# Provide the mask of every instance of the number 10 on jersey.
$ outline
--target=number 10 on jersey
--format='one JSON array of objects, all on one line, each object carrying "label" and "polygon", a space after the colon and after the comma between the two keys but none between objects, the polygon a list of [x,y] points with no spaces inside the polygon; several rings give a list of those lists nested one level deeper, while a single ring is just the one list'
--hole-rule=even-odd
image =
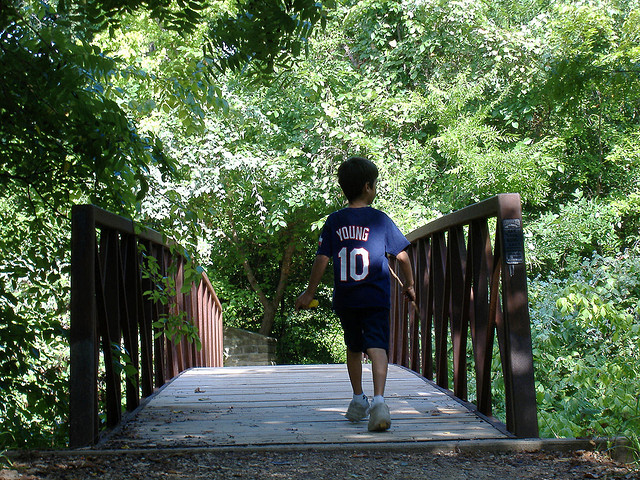
[{"label": "number 10 on jersey", "polygon": [[338,257],[340,265],[340,280],[344,282],[348,281],[347,274],[355,281],[360,281],[366,278],[369,272],[369,253],[365,248],[359,247],[348,251],[346,247],[344,247],[338,252]]}]

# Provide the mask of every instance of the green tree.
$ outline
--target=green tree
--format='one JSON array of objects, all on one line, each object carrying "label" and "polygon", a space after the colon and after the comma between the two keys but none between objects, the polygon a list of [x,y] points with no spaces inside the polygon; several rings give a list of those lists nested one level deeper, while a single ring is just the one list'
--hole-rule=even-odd
[{"label": "green tree", "polygon": [[[238,316],[240,324],[270,335],[277,310],[283,301],[292,270],[299,273],[306,260],[299,256],[306,249],[315,233],[310,232],[309,225],[321,219],[335,203],[336,197],[328,165],[312,161],[292,139],[303,130],[299,122],[309,122],[302,114],[289,119],[290,105],[296,92],[273,89],[269,92],[229,95],[229,112],[220,118],[214,115],[205,118],[204,136],[176,138],[166,146],[193,171],[191,178],[181,184],[169,182],[159,184],[156,190],[166,198],[143,203],[143,212],[175,231],[182,225],[195,230],[194,248],[200,252],[200,261],[210,269],[212,278],[226,278],[220,297],[229,302],[245,288],[251,288],[261,307],[260,321],[254,319],[256,309],[244,308]],[[281,102],[284,97],[289,98],[290,104]]]}]

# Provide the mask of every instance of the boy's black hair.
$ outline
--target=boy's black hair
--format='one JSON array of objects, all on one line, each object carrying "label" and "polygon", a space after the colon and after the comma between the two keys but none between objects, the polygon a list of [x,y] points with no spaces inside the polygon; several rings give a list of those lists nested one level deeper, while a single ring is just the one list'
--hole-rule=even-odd
[{"label": "boy's black hair", "polygon": [[348,201],[351,202],[355,200],[361,195],[366,184],[369,183],[372,188],[378,176],[378,170],[375,164],[366,158],[356,156],[352,156],[342,163],[338,169],[338,181]]}]

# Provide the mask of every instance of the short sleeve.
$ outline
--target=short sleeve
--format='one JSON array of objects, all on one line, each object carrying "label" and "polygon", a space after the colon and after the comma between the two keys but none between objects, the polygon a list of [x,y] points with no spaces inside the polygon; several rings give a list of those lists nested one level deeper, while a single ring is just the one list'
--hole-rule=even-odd
[{"label": "short sleeve", "polygon": [[330,222],[330,219],[327,219],[324,226],[319,239],[316,255],[323,255],[328,257],[332,257],[332,245],[331,230],[329,226]]},{"label": "short sleeve", "polygon": [[393,256],[396,256],[410,245],[410,243],[395,224],[389,217],[388,219],[386,231],[386,253],[387,253]]}]

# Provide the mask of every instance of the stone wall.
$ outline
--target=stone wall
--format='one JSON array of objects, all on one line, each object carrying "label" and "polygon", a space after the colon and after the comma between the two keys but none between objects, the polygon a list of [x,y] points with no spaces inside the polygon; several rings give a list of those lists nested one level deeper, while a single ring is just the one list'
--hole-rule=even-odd
[{"label": "stone wall", "polygon": [[224,366],[274,365],[275,365],[276,339],[240,329],[228,327],[224,327]]}]

